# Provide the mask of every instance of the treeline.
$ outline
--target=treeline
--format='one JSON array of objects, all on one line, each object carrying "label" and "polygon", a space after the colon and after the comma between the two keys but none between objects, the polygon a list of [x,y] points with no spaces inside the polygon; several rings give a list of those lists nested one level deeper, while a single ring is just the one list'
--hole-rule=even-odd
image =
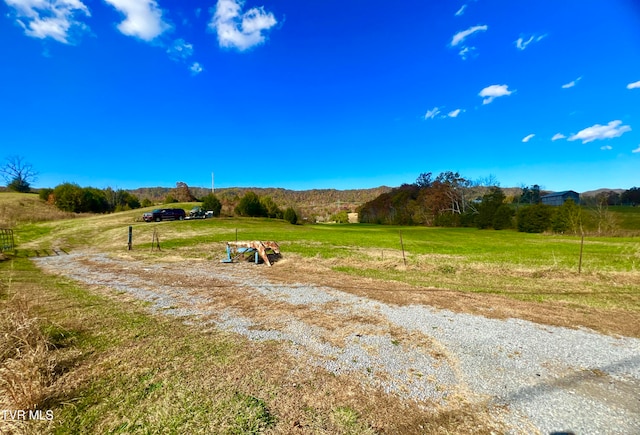
[{"label": "treeline", "polygon": [[[107,213],[134,209],[151,206],[153,202],[147,198],[140,201],[137,196],[121,189],[115,191],[111,188],[101,189],[90,187],[82,187],[74,183],[63,183],[52,189],[41,189],[39,193],[40,198],[63,211],[78,213]],[[235,198],[233,214],[240,216],[284,219],[294,224],[299,220],[298,214],[293,207],[288,207],[283,211],[270,196],[259,197],[255,192],[248,191],[240,198]],[[212,211],[215,217],[220,215],[223,204],[217,197],[207,190],[202,198],[196,197],[186,183],[178,182],[175,188],[168,190],[162,201],[163,204],[170,204],[180,202],[202,202],[202,207],[206,210]]]},{"label": "treeline", "polygon": [[[605,192],[595,200],[591,209],[587,210],[571,200],[566,201],[562,206],[549,206],[541,203],[542,193],[538,185],[523,187],[519,194],[508,197],[495,180],[488,180],[491,184],[470,181],[458,173],[449,171],[440,174],[434,178],[431,173],[424,173],[419,176],[415,183],[403,185],[381,195],[358,208],[360,222],[365,223],[404,225],[424,225],[428,226],[493,228],[497,230],[513,228],[525,232],[541,232],[548,231],[577,233],[587,231],[593,231],[599,233],[609,233],[615,229],[615,220],[607,208],[610,196]],[[640,189],[635,187],[620,194],[620,200],[633,204],[640,203]]]},{"label": "treeline", "polygon": [[73,183],[64,183],[52,188],[44,188],[39,190],[39,197],[43,200],[54,205],[59,209],[63,211],[78,213],[107,213],[140,208],[143,204],[139,201],[137,197],[122,189],[114,190],[110,187],[105,189],[99,189],[91,187],[81,187],[77,184]]},{"label": "treeline", "polygon": [[[354,211],[363,204],[374,199],[383,193],[390,191],[390,187],[382,186],[378,188],[342,190],[330,189],[292,190],[280,188],[215,188],[215,194],[222,204],[222,215],[235,215],[235,208],[246,193],[253,192],[261,198],[269,198],[283,209],[294,206],[299,216],[310,222],[335,220],[331,218],[339,213],[343,214]],[[129,191],[142,200],[148,199],[156,203],[164,203],[173,189],[164,187],[154,187],[152,188],[142,188]],[[191,191],[195,197],[202,198],[206,195],[211,193],[211,189],[196,187],[190,187]]]},{"label": "treeline", "polygon": [[594,206],[600,204],[605,204],[611,206],[617,206],[621,205],[632,206],[640,205],[640,187],[631,187],[633,188],[620,192],[609,190],[602,191],[590,197],[584,198],[581,202],[585,205],[589,205]]},{"label": "treeline", "polygon": [[[60,210],[77,213],[108,213],[135,209],[152,206],[157,203],[145,197],[141,202],[138,196],[126,190],[120,189],[115,190],[110,187],[103,189],[91,187],[82,187],[75,183],[63,183],[52,189],[48,188],[40,189],[39,195],[42,200],[54,205]],[[199,200],[191,191],[186,183],[178,182],[175,188],[166,190],[166,195],[160,202],[166,204],[181,202],[195,202]]]}]

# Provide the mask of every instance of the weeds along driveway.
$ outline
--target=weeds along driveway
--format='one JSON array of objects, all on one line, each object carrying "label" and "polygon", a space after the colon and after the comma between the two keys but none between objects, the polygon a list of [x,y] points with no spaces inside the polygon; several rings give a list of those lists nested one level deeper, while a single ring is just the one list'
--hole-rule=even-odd
[{"label": "weeds along driveway", "polygon": [[244,335],[254,340],[277,340],[294,356],[312,367],[319,367],[339,375],[346,375],[408,400],[452,406],[459,400],[488,405],[494,415],[515,433],[570,431],[577,433],[640,433],[640,339],[606,336],[586,330],[546,326],[518,319],[499,320],[418,305],[397,306],[322,286],[301,283],[287,284],[266,277],[263,266],[248,264],[228,264],[199,260],[156,260],[152,262],[90,252],[34,259],[44,271],[65,276],[122,299],[131,298],[148,301],[153,312],[180,317],[199,328],[218,328]]}]

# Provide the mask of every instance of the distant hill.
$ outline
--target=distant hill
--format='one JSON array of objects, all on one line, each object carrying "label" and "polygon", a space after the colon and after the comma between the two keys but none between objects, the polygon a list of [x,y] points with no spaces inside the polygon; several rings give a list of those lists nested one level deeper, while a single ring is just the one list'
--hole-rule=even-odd
[{"label": "distant hill", "polygon": [[601,193],[614,192],[620,194],[621,194],[627,190],[623,189],[618,189],[600,188],[600,189],[588,191],[580,193],[581,196],[586,197],[594,197]]},{"label": "distant hill", "polygon": [[[215,189],[215,194],[223,204],[222,214],[232,214],[233,209],[243,195],[251,190],[261,197],[270,197],[282,209],[290,206],[296,209],[303,217],[310,218],[328,219],[332,215],[341,211],[355,211],[357,207],[392,189],[386,186],[376,188],[343,190],[331,189],[291,190],[280,188],[253,188],[249,187],[221,188]],[[174,188],[162,187],[153,187],[151,188],[141,188],[129,191],[141,200],[148,199],[155,203],[162,203]],[[196,198],[201,198],[211,193],[211,188],[189,187],[191,192]]]}]

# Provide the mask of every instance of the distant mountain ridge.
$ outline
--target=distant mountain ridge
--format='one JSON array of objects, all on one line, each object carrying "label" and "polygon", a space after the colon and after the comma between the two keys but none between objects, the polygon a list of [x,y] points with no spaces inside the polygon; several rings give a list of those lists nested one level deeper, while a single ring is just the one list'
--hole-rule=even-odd
[{"label": "distant mountain ridge", "polygon": [[[328,218],[332,215],[341,211],[354,211],[361,205],[375,198],[384,193],[391,191],[391,187],[381,186],[376,188],[343,190],[329,189],[291,190],[282,188],[236,187],[226,188],[216,188],[214,192],[223,205],[222,214],[232,214],[233,208],[245,193],[251,191],[262,197],[269,197],[281,208],[293,207],[304,216],[311,217],[321,217]],[[165,199],[174,189],[167,187],[136,188],[127,191],[137,196],[141,200],[148,199],[156,203],[162,203]],[[197,198],[201,198],[213,192],[211,188],[188,187],[192,194]]]},{"label": "distant mountain ridge", "polygon": [[594,197],[601,193],[614,192],[620,194],[621,194],[627,190],[625,189],[620,189],[600,188],[600,189],[588,191],[580,193],[581,196],[590,197]]}]

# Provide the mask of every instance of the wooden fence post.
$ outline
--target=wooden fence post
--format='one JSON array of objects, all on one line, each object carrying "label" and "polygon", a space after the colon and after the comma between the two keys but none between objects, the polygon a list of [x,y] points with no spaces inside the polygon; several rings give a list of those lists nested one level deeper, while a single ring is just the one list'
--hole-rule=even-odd
[{"label": "wooden fence post", "polygon": [[404,265],[406,268],[407,263],[406,262],[405,252],[403,242],[402,235],[400,231],[399,230],[400,240],[402,251]]}]

